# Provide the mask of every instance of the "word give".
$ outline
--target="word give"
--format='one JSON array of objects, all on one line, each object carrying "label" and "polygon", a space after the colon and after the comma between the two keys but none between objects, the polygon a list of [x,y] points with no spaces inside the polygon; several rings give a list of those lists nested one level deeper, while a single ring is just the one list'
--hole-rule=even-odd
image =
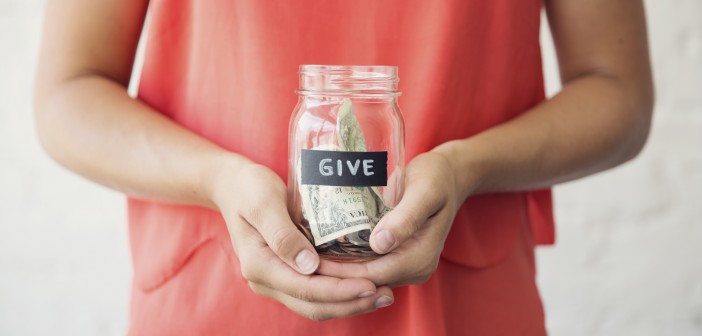
[{"label": "word give", "polygon": [[333,159],[329,158],[325,158],[319,161],[319,171],[321,175],[326,176],[331,176],[335,174],[334,166],[336,166],[336,172],[338,176],[343,176],[344,166],[344,161],[345,161],[348,171],[352,176],[356,176],[362,165],[362,172],[364,176],[370,176],[375,174],[373,170],[372,172],[374,160],[372,159],[366,159],[362,160],[358,159],[352,162],[352,160],[344,160],[337,159],[335,164],[337,165],[333,165]]}]

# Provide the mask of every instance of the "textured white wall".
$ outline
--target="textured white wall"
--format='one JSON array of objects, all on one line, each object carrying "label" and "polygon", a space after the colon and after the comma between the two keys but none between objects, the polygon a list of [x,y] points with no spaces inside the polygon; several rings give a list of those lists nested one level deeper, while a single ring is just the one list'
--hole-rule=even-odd
[{"label": "textured white wall", "polygon": [[122,196],[69,173],[54,163],[42,152],[36,139],[31,117],[31,91],[38,48],[43,0],[0,0],[0,335],[124,335],[128,305],[129,283],[131,274],[125,222],[125,202]]},{"label": "textured white wall", "polygon": [[[553,335],[702,335],[702,176],[702,0],[657,1],[646,1],[657,99],[652,133],[647,146],[640,157],[616,169],[555,188],[558,245],[538,249],[539,283],[546,307],[548,328]],[[545,52],[547,82],[550,92],[556,91],[558,76],[555,68],[552,43],[542,39]]]},{"label": "textured white wall", "polygon": [[[702,335],[702,212],[702,15],[702,4],[699,0],[651,1],[647,4],[657,91],[657,105],[653,132],[648,146],[638,159],[615,170],[556,188],[556,214],[558,221],[558,245],[539,249],[539,281],[546,306],[549,330],[552,335]],[[42,0],[0,0],[0,335],[122,335],[126,327],[130,272],[123,197],[68,173],[46,158],[35,139],[31,117],[31,86],[38,45]],[[557,90],[557,76],[550,41],[544,39],[548,92]]]}]

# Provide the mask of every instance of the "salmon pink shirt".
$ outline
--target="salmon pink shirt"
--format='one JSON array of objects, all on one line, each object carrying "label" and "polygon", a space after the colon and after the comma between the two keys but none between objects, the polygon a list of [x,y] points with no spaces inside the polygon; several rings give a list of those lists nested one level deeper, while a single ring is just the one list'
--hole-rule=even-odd
[{"label": "salmon pink shirt", "polygon": [[[287,175],[288,122],[296,102],[297,72],[299,64],[398,65],[402,97],[398,100],[405,119],[407,161],[447,141],[466,138],[509,120],[540,103],[544,98],[539,37],[541,0],[305,0],[285,1],[263,0],[152,0],[145,57],[138,98],[184,127],[222,147],[264,165],[285,179]],[[544,335],[543,311],[535,283],[534,244],[551,243],[554,237],[550,190],[483,195],[470,197],[458,211],[436,272],[426,284],[396,288],[394,305],[369,314],[321,322],[305,319],[277,302],[252,293],[242,276],[221,214],[203,208],[129,199],[129,222],[134,271],[129,333],[137,335]]]}]

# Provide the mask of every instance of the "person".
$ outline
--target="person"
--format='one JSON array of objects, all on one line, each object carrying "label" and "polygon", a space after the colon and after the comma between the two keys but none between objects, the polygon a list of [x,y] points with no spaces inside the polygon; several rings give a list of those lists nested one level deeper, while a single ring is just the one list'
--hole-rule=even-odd
[{"label": "person", "polygon": [[[535,282],[534,245],[553,241],[550,186],[609,169],[637,156],[646,141],[651,121],[653,94],[643,1],[505,1],[282,1],[48,0],[35,91],[36,128],[44,149],[59,163],[89,179],[128,195],[129,227],[134,269],[128,334],[139,335],[293,335],[545,335],[543,310]],[[287,129],[295,102],[296,70],[300,64],[383,64],[399,66],[408,158],[403,199],[374,229],[370,244],[382,257],[367,263],[336,263],[321,259],[291,220],[286,207]],[[542,5],[546,11],[556,47],[563,89],[551,99],[544,99],[539,34]],[[145,56],[137,98],[126,93],[148,8],[149,16]]]}]

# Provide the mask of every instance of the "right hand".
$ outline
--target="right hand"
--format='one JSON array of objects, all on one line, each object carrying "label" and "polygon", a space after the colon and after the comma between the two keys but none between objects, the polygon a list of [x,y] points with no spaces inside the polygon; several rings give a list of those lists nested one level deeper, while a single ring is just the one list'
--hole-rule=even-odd
[{"label": "right hand", "polygon": [[240,261],[241,273],[255,293],[278,301],[297,313],[313,320],[319,321],[365,313],[390,305],[395,300],[389,287],[376,287],[370,280],[358,278],[339,278],[313,274],[319,265],[319,258],[313,246],[292,222],[286,206],[286,186],[274,172],[263,166],[248,162],[222,169],[212,177],[211,199],[219,209],[226,221],[234,249]]}]

